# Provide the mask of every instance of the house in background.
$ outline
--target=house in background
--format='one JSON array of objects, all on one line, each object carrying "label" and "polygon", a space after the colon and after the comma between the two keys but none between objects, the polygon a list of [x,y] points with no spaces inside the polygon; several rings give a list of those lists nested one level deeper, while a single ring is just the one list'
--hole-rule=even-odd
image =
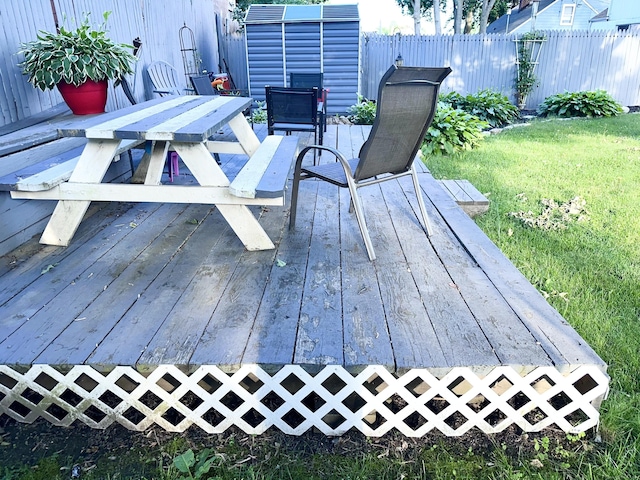
[{"label": "house in background", "polygon": [[630,28],[640,29],[640,1],[636,0],[610,0],[610,6],[605,10],[591,20],[591,29],[626,30]]},{"label": "house in background", "polygon": [[[510,12],[490,24],[487,28],[487,33],[516,33],[520,34],[535,30],[586,30],[599,28],[591,20],[609,7],[616,0],[520,0],[519,5]],[[636,0],[628,0],[626,1],[640,3]]]}]

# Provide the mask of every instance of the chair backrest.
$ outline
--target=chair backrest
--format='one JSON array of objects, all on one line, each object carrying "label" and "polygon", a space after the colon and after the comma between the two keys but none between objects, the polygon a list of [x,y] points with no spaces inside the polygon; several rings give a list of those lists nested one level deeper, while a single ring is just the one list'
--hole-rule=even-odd
[{"label": "chair backrest", "polygon": [[414,67],[397,67],[393,65],[383,76],[379,86],[375,120],[368,138],[360,149],[358,166],[353,174],[356,181],[387,173],[399,173],[408,171],[412,165],[418,150],[433,119],[437,106],[439,88],[441,83],[451,71],[450,67],[436,68]]},{"label": "chair backrest", "polygon": [[208,75],[198,75],[196,76],[191,76],[190,80],[194,90],[197,95],[218,95],[218,92],[214,88]]},{"label": "chair backrest", "polygon": [[266,101],[267,107],[267,122],[269,126],[280,123],[310,125],[318,126],[317,106],[318,100],[318,88],[293,88],[269,86],[265,86]]},{"label": "chair backrest", "polygon": [[324,89],[323,88],[323,73],[289,72],[289,86],[295,88],[309,88],[316,87],[320,90]]},{"label": "chair backrest", "polygon": [[153,91],[160,94],[161,96],[168,95],[180,95],[184,93],[184,88],[178,79],[178,74],[176,69],[171,65],[163,61],[155,61],[148,66],[147,71],[153,87]]}]

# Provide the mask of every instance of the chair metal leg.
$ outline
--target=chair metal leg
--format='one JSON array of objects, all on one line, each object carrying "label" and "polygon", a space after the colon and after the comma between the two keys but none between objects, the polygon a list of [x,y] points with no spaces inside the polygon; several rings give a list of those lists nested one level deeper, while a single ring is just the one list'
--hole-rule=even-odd
[{"label": "chair metal leg", "polygon": [[372,242],[367,228],[363,210],[362,207],[361,202],[357,193],[357,187],[352,179],[348,179],[348,186],[356,216],[357,221],[363,238],[370,261],[374,261],[376,258]]},{"label": "chair metal leg", "polygon": [[425,205],[423,200],[422,193],[419,183],[417,174],[415,169],[411,168],[411,173],[416,194],[418,201],[419,206],[428,237],[429,236],[433,235],[432,227],[426,211]]},{"label": "chair metal leg", "polygon": [[299,185],[301,178],[301,165],[303,158],[302,152],[297,158],[295,167],[294,172],[293,182],[291,194],[291,200],[290,215],[289,230],[293,229],[295,225],[297,209],[297,202]]}]

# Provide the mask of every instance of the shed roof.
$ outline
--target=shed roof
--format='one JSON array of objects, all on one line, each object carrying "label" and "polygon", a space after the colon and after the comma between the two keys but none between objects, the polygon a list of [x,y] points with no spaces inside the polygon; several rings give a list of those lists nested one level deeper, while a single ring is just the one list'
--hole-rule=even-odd
[{"label": "shed roof", "polygon": [[318,5],[262,5],[252,4],[249,8],[245,17],[245,24],[276,23],[315,22],[330,22],[353,21],[359,21],[358,7],[356,4],[338,5],[326,5],[322,4]]}]

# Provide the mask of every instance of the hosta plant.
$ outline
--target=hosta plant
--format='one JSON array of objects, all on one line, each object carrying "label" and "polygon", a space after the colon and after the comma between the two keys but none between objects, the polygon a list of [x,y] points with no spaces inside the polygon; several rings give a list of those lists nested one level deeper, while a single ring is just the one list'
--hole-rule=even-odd
[{"label": "hosta plant", "polygon": [[73,31],[61,26],[58,33],[40,31],[36,40],[22,44],[20,53],[24,53],[24,61],[20,64],[30,83],[42,90],[53,89],[60,81],[79,86],[88,80],[99,81],[112,78],[117,86],[123,75],[133,73],[132,64],[135,58],[130,51],[133,47],[125,44],[116,43],[107,37],[106,22],[111,12],[104,12],[104,23],[96,30],[90,25],[89,18],[85,17],[80,26]]},{"label": "hosta plant", "polygon": [[354,124],[367,125],[373,125],[376,115],[376,103],[370,100],[366,99],[360,95],[358,95],[358,103],[349,107],[347,111],[349,120]]},{"label": "hosta plant", "polygon": [[477,92],[477,93],[464,96],[456,92],[451,92],[440,97],[440,101],[450,104],[454,109],[458,108],[477,117],[481,120],[488,122],[490,127],[500,127],[511,123],[517,119],[520,114],[518,108],[510,102],[506,96],[498,92],[489,89],[485,89]]},{"label": "hosta plant", "polygon": [[574,117],[604,117],[615,116],[623,112],[622,106],[616,101],[604,90],[597,90],[593,91],[569,92],[548,96],[538,108],[538,115],[543,116]]},{"label": "hosta plant", "polygon": [[488,127],[488,123],[467,112],[460,109],[456,109],[445,103],[440,102],[435,115],[433,121],[428,130],[421,150],[424,155],[452,154],[460,151],[472,149],[479,144],[483,137],[482,130]]}]

